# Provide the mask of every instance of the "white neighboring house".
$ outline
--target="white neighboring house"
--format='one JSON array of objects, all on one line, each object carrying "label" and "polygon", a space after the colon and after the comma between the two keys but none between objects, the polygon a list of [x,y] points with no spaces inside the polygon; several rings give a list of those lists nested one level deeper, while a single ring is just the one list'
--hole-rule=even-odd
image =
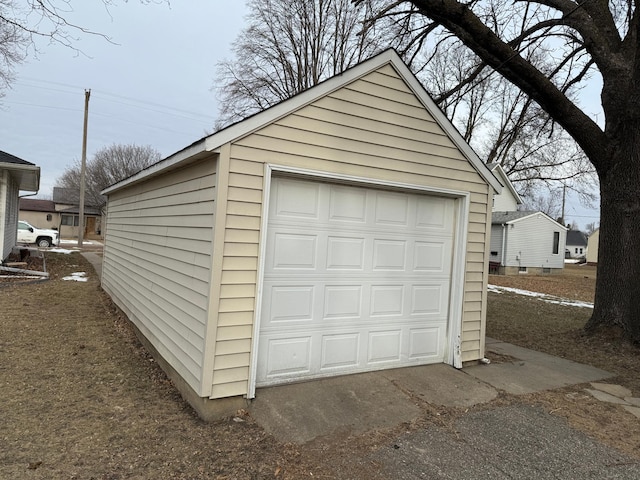
[{"label": "white neighboring house", "polygon": [[504,187],[499,194],[494,194],[493,201],[492,212],[517,211],[519,207],[523,204],[523,201],[508,178],[501,165],[494,163],[490,163],[486,165]]},{"label": "white neighboring house", "polygon": [[19,191],[25,191],[38,192],[40,179],[40,168],[32,163],[26,161],[0,150],[0,262],[8,257],[16,243],[18,219]]},{"label": "white neighboring house", "polygon": [[569,230],[567,233],[566,247],[567,257],[574,259],[585,258],[586,256],[588,243],[587,236],[584,232],[577,230]]},{"label": "white neighboring house", "polygon": [[564,255],[567,229],[540,211],[518,211],[524,202],[513,186],[500,164],[491,163],[486,165],[504,187],[499,194],[495,194],[493,199],[490,255],[490,272],[509,275],[526,273],[539,274],[552,273],[563,270],[564,265]]},{"label": "white neighboring house", "polygon": [[492,217],[490,252],[490,265],[494,272],[504,274],[544,274],[561,272],[564,267],[564,257],[567,228],[541,212],[531,211],[513,211],[509,212],[493,212]]}]

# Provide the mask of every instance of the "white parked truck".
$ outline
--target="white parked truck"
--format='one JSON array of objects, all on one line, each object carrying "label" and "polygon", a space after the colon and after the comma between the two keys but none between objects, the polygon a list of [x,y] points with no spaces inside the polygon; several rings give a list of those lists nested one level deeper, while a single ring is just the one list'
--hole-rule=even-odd
[{"label": "white parked truck", "polygon": [[35,244],[41,247],[49,247],[53,245],[58,245],[59,241],[59,231],[48,229],[40,229],[35,227],[24,221],[18,221],[17,242],[20,243]]}]

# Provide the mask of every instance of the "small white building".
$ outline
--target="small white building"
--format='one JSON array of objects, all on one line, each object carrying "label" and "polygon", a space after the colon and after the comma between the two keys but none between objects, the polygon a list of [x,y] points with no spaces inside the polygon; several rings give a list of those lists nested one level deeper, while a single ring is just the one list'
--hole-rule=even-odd
[{"label": "small white building", "polygon": [[528,211],[509,211],[507,212],[493,212],[492,216],[490,257],[490,261],[497,273],[506,274],[540,274],[559,273],[564,267],[565,248],[567,228],[552,219],[542,212]]},{"label": "small white building", "polygon": [[584,232],[577,230],[568,230],[567,233],[566,247],[565,252],[567,253],[564,255],[574,259],[584,258],[586,257],[588,241],[586,234]]},{"label": "small white building", "polygon": [[513,186],[501,165],[496,163],[491,163],[486,165],[500,182],[503,187],[504,187],[501,192],[494,194],[492,210],[494,212],[517,211],[524,202]]},{"label": "small white building", "polygon": [[40,168],[32,163],[26,161],[5,152],[0,151],[0,262],[8,257],[16,243],[17,235],[19,204],[19,191],[38,192],[40,179]]},{"label": "small white building", "polygon": [[108,198],[102,286],[137,328],[142,338],[186,398],[204,418],[217,418],[245,405],[244,400],[260,394],[258,388],[337,375],[441,362],[457,367],[484,357],[488,244],[492,197],[501,185],[444,116],[395,51],[389,50],[273,107],[200,140],[155,165],[103,191]]}]

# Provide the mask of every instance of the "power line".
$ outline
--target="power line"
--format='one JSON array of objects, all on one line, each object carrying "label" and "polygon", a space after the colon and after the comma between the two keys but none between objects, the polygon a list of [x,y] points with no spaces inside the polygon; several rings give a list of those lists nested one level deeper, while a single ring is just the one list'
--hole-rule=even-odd
[{"label": "power line", "polygon": [[[93,89],[92,93],[95,99],[96,93],[99,98],[104,97],[105,100],[130,106],[175,116],[186,118],[185,115],[195,117],[199,117],[210,122],[214,121],[214,115],[197,112],[179,108],[156,102],[126,96],[104,90],[99,90]],[[15,84],[33,88],[75,95],[79,89],[83,89],[82,87],[75,85],[47,80],[42,80],[30,77],[21,77],[28,81],[49,85],[53,85],[66,88],[71,90],[55,88],[39,85],[34,85],[18,81]],[[143,107],[136,104],[141,104],[164,109],[181,114],[163,112]],[[127,101],[125,102],[119,102],[115,100],[111,100],[107,97],[111,97]]]}]

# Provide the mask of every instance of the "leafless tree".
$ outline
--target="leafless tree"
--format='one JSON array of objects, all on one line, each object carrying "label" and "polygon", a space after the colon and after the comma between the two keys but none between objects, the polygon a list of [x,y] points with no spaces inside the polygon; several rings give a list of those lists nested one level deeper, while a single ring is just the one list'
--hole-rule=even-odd
[{"label": "leafless tree", "polygon": [[549,193],[569,181],[584,205],[591,207],[595,201],[594,188],[597,182],[594,168],[574,140],[560,127],[526,94],[490,68],[472,52],[447,32],[432,32],[438,39],[429,43],[424,52],[411,55],[413,69],[419,73],[419,77],[436,102],[480,156],[488,163],[499,163],[520,195],[524,197],[535,195],[543,188]]},{"label": "leafless tree", "polygon": [[522,210],[527,211],[541,211],[553,219],[558,221],[564,224],[562,217],[562,192],[557,190],[549,193],[544,191],[542,194],[534,194],[524,199],[524,202],[522,206]]},{"label": "leafless tree", "polygon": [[[149,146],[140,146],[132,144],[122,145],[118,143],[98,150],[86,165],[85,201],[87,205],[100,207],[106,203],[106,198],[100,194],[103,189],[140,171],[158,162],[161,158],[161,153]],[[74,190],[79,192],[81,169],[80,161],[76,161],[73,165],[67,167],[57,182],[57,186]]]},{"label": "leafless tree", "polygon": [[589,236],[595,232],[599,227],[597,222],[590,222],[585,225],[584,231],[587,236]]},{"label": "leafless tree", "polygon": [[[637,220],[640,209],[640,66],[640,11],[632,0],[536,0],[509,2],[494,0],[431,0],[389,1],[375,15],[387,21],[390,16],[411,25],[422,24],[423,35],[411,33],[422,42],[431,33],[455,37],[479,58],[478,71],[489,68],[513,84],[547,113],[549,121],[563,128],[577,143],[598,175],[601,219],[599,257],[594,311],[585,328],[589,333],[605,327],[620,328],[629,340],[640,341],[640,269],[640,224]],[[583,108],[574,96],[575,91],[594,75],[604,82],[600,98],[604,117],[602,126]]]},{"label": "leafless tree", "polygon": [[[61,45],[80,52],[75,45],[81,35],[98,35],[109,41],[108,35],[90,30],[82,26],[71,23],[68,19],[73,9],[71,0],[0,0],[0,97],[5,89],[10,86],[15,77],[15,68],[31,54],[37,53],[39,46],[43,43]],[[118,0],[101,0],[106,10],[118,4]],[[144,3],[162,3],[162,0],[138,0]]]},{"label": "leafless tree", "polygon": [[217,129],[244,118],[301,92],[371,56],[389,45],[393,30],[390,24],[369,24],[364,22],[380,2],[376,0],[364,0],[356,6],[349,0],[249,0],[249,6],[248,24],[239,35],[233,45],[234,59],[218,62],[215,85],[220,101],[219,117],[216,125]]}]

